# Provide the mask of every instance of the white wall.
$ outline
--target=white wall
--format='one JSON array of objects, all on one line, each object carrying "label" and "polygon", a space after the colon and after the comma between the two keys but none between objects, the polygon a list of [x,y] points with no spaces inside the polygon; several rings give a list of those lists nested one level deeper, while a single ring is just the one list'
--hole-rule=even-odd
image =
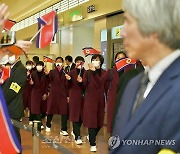
[{"label": "white wall", "polygon": [[[74,27],[73,30],[73,52],[72,56],[74,57],[79,56],[83,56],[84,58],[84,55],[82,49],[82,48],[87,47],[93,47],[94,35],[94,28],[92,27]],[[87,68],[87,61],[89,60],[85,59],[86,63],[85,64],[85,68]]]},{"label": "white wall", "polygon": [[79,27],[73,27],[73,55],[72,53],[73,57],[80,56],[78,55],[83,56],[84,56],[83,51],[82,53],[82,48],[87,47],[93,47],[93,41],[94,33],[93,35],[94,29],[95,28],[87,27],[81,27],[77,26]]},{"label": "white wall", "polygon": [[[67,55],[71,55],[75,60],[75,57],[80,56],[84,56],[82,49],[82,48],[87,47],[93,47],[94,41],[94,22],[92,21],[90,22],[76,25],[66,28],[62,29],[61,32],[60,46],[61,50],[60,54],[63,58]],[[86,69],[87,68],[87,64],[85,64]],[[88,58],[90,58],[89,56]]]},{"label": "white wall", "polygon": [[63,58],[67,55],[72,55],[73,47],[73,40],[72,42],[73,38],[73,29],[69,27],[67,28],[63,28],[60,33],[60,38],[61,36],[60,41],[60,56],[64,57]]}]

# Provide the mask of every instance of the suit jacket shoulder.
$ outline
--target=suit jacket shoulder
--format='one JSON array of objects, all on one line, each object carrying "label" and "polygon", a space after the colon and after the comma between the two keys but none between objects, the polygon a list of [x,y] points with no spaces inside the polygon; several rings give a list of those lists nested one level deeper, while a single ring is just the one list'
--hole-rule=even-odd
[{"label": "suit jacket shoulder", "polygon": [[75,68],[76,64],[74,63],[72,63],[72,65],[70,69],[71,70],[73,70]]},{"label": "suit jacket shoulder", "polygon": [[122,104],[117,113],[115,121],[115,126],[113,131],[113,135],[117,135],[120,136],[121,140],[130,140],[134,139],[139,140],[146,140],[150,139],[155,141],[156,140],[175,141],[175,144],[165,144],[157,145],[153,144],[150,146],[131,146],[121,145],[117,148],[112,151],[118,153],[135,153],[133,152],[140,153],[145,150],[147,154],[154,153],[159,153],[160,149],[167,148],[171,149],[176,152],[180,152],[180,132],[179,134],[180,126],[180,114],[179,110],[180,106],[179,102],[180,98],[179,94],[180,88],[180,68],[179,70],[180,62],[180,58],[178,57],[162,74],[157,81],[151,90],[146,98],[142,103],[138,109],[135,114],[132,115],[132,108],[135,100],[142,74],[138,75],[130,81],[125,89],[124,93],[122,97]]}]

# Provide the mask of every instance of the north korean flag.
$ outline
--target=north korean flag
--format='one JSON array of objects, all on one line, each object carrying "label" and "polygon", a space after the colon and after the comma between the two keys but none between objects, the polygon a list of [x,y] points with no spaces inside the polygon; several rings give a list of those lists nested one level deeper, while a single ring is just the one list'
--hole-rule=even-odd
[{"label": "north korean flag", "polygon": [[126,67],[133,64],[137,64],[136,63],[137,60],[128,58],[122,58],[124,59],[120,59],[115,62],[116,67],[118,72],[122,70]]},{"label": "north korean flag", "polygon": [[43,62],[47,62],[54,63],[54,60],[46,56],[43,56]]},{"label": "north korean flag", "polygon": [[80,66],[81,66],[81,69],[83,67],[84,63],[85,62],[82,62],[78,64],[74,67],[77,68]]},{"label": "north korean flag", "polygon": [[0,78],[0,85],[2,85],[10,76],[11,71],[10,67],[4,67],[2,73],[1,77]]},{"label": "north korean flag", "polygon": [[88,55],[101,54],[101,52],[91,47],[87,47],[82,49],[85,56],[86,58]]},{"label": "north korean flag", "polygon": [[0,135],[1,139],[0,148],[0,153],[5,154],[15,154],[20,153],[22,149],[20,144],[17,138],[12,125],[10,119],[4,97],[2,92],[0,88]]},{"label": "north korean flag", "polygon": [[38,19],[38,30],[40,30],[40,32],[38,34],[36,44],[37,48],[43,48],[49,45],[50,45],[50,44],[54,37],[58,29],[58,20],[57,16],[56,11],[53,11],[39,18]]},{"label": "north korean flag", "polygon": [[10,29],[17,23],[15,21],[7,19],[5,22],[4,26],[4,30],[8,31],[12,30]]},{"label": "north korean flag", "polygon": [[59,66],[56,66],[59,72],[61,71],[63,67],[58,65]]}]

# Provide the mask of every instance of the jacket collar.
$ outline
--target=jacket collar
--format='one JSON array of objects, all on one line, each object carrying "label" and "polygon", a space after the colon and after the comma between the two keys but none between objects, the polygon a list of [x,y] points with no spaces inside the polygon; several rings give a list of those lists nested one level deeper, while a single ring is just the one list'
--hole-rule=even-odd
[{"label": "jacket collar", "polygon": [[11,72],[13,72],[22,64],[20,60],[16,62],[11,68]]}]

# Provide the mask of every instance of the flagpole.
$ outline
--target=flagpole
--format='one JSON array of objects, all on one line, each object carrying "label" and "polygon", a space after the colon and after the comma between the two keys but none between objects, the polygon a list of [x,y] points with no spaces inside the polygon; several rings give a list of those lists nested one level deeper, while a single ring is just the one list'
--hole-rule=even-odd
[{"label": "flagpole", "polygon": [[27,54],[24,50],[22,50],[27,60],[29,60],[29,58]]},{"label": "flagpole", "polygon": [[45,63],[45,67],[47,68],[47,60]]},{"label": "flagpole", "polygon": [[79,77],[81,75],[82,67],[82,65],[79,73]]},{"label": "flagpole", "polygon": [[43,28],[45,26],[42,26],[36,33],[30,40],[31,43],[37,35],[38,35]]},{"label": "flagpole", "polygon": [[63,73],[66,75],[67,74],[63,69]]}]

